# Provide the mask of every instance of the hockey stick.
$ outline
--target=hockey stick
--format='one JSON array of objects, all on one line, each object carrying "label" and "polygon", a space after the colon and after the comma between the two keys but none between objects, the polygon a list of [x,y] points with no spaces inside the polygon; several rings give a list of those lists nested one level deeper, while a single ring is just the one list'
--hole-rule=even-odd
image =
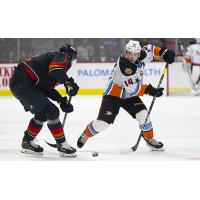
[{"label": "hockey stick", "polygon": [[[192,76],[188,67],[186,65],[185,69],[186,68],[188,74],[192,89],[194,89],[197,93],[198,91],[192,78]],[[180,47],[184,57],[185,57],[185,47],[184,47],[182,42],[180,41],[179,40]]]},{"label": "hockey stick", "polygon": [[[65,113],[62,124],[63,129],[64,127],[64,126],[66,122],[67,114],[69,113]],[[54,148],[57,148],[57,144],[52,144],[46,141],[45,141],[48,145]],[[68,103],[71,103],[72,96],[69,96],[69,99]]]},{"label": "hockey stick", "polygon": [[[145,121],[142,128],[137,141],[135,145],[131,148],[134,153],[137,149],[139,145],[141,138],[143,135],[143,130],[146,124],[151,112],[153,106],[157,97],[158,96],[154,96],[149,109],[147,115],[145,119]],[[157,89],[160,88],[161,84],[166,73],[168,68],[168,64],[167,62],[162,72],[162,74],[158,84]]]},{"label": "hockey stick", "polygon": [[[66,121],[67,115],[67,113],[65,113],[62,124],[63,128],[64,126]],[[69,100],[68,102],[70,105],[72,97],[73,96],[69,96]]]}]

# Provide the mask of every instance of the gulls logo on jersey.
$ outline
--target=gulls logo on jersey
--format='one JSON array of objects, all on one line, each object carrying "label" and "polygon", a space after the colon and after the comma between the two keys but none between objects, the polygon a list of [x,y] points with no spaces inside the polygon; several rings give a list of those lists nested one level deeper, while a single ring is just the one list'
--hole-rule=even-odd
[{"label": "gulls logo on jersey", "polygon": [[133,70],[129,67],[126,67],[124,73],[127,75],[129,75],[133,74]]}]

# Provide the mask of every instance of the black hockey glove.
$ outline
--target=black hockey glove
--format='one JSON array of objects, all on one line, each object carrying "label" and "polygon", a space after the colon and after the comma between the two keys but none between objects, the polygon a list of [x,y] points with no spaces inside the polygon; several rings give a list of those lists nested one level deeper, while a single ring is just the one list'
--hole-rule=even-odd
[{"label": "black hockey glove", "polygon": [[175,55],[174,51],[170,50],[165,47],[163,47],[163,49],[162,47],[159,53],[159,54],[164,61],[170,64],[174,62]]},{"label": "black hockey glove", "polygon": [[158,89],[153,87],[150,83],[149,86],[146,88],[145,93],[146,94],[151,95],[149,96],[154,96],[159,97],[163,95],[163,92],[164,88],[158,88]]},{"label": "black hockey glove", "polygon": [[76,96],[78,92],[79,88],[79,86],[75,83],[73,78],[71,76],[68,81],[64,83],[65,89],[66,87],[66,92],[71,96]]},{"label": "black hockey glove", "polygon": [[60,107],[62,111],[66,113],[70,113],[73,112],[74,108],[73,110],[73,105],[70,103],[69,102],[67,98],[68,97],[62,97],[58,103],[60,104]]}]

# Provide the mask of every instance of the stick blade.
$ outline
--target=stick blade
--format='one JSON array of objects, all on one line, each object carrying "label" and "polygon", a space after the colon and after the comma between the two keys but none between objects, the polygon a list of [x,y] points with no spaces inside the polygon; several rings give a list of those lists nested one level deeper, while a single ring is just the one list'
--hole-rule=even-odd
[{"label": "stick blade", "polygon": [[55,148],[57,148],[57,144],[52,144],[46,141],[45,140],[46,144],[47,144],[52,147]]},{"label": "stick blade", "polygon": [[135,145],[131,148],[134,153],[137,149],[138,145]]}]

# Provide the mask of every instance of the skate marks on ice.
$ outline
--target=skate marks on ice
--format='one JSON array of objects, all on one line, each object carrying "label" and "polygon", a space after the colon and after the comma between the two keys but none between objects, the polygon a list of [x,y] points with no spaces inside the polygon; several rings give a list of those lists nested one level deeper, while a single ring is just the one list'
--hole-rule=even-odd
[{"label": "skate marks on ice", "polygon": [[[193,137],[189,138],[184,136],[182,139],[174,137],[169,138],[164,138],[163,143],[164,141],[165,147],[165,151],[149,151],[149,150],[144,141],[142,141],[140,146],[136,152],[133,152],[131,149],[133,138],[123,138],[123,140],[120,138],[101,138],[93,139],[93,141],[89,142],[81,149],[77,149],[77,157],[70,160],[83,161],[178,161],[189,160],[187,161],[195,160],[199,160],[200,156],[200,147],[199,140],[200,142],[200,137]],[[98,152],[98,156],[93,158],[92,154],[95,152]],[[57,153],[54,148],[54,153]],[[48,147],[48,151],[50,150]],[[49,154],[49,156],[53,156]]]},{"label": "skate marks on ice", "polygon": [[[200,118],[199,109],[200,111],[199,97],[164,97],[157,101],[151,117],[154,125],[156,138],[163,142],[165,150],[164,152],[149,152],[143,140],[141,142],[137,151],[132,153],[131,147],[136,143],[139,131],[137,123],[130,118],[125,112],[121,111],[115,123],[107,130],[87,142],[85,146],[81,149],[77,149],[77,158],[60,158],[57,150],[47,146],[42,140],[46,140],[51,142],[52,137],[45,126],[39,138],[39,143],[44,149],[44,156],[38,156],[22,154],[20,146],[24,131],[32,115],[23,111],[19,104],[14,98],[8,97],[1,97],[0,100],[0,157],[0,161],[4,160],[41,161],[64,161],[87,161],[116,160],[139,161],[141,160],[150,161],[154,160],[159,161],[174,161],[181,160],[194,161],[200,159],[200,136],[199,132],[200,128]],[[81,133],[84,129],[86,124],[96,117],[101,100],[101,96],[93,97],[78,96],[78,97],[74,99],[74,103],[77,107],[76,111],[70,115],[65,126],[66,136],[72,146],[76,148],[76,142]],[[88,112],[86,105],[90,104],[90,109],[95,112]],[[92,156],[92,152],[97,152],[100,154],[96,157]],[[145,99],[147,106],[151,99],[147,98]],[[79,116],[85,116],[83,118]]]},{"label": "skate marks on ice", "polygon": [[[26,161],[177,161],[186,160],[191,161],[200,160],[200,149],[195,146],[191,147],[191,146],[186,147],[178,145],[174,145],[174,143],[177,143],[177,140],[171,139],[165,139],[165,151],[159,152],[149,151],[145,144],[141,144],[141,145],[136,152],[132,152],[131,146],[120,145],[116,145],[110,146],[109,145],[106,139],[105,140],[101,139],[102,143],[104,142],[104,145],[100,145],[100,142],[93,143],[89,145],[82,149],[77,149],[77,157],[73,158],[63,158],[59,157],[59,154],[56,149],[52,149],[52,148],[45,145],[40,142],[44,148],[44,154],[41,156],[37,155],[25,154],[21,153],[21,148],[16,148],[17,145],[15,145],[15,148],[9,147],[11,148],[0,148],[0,160],[6,160],[19,161],[17,160]],[[91,155],[95,152],[98,152],[98,156],[94,157]]]}]

